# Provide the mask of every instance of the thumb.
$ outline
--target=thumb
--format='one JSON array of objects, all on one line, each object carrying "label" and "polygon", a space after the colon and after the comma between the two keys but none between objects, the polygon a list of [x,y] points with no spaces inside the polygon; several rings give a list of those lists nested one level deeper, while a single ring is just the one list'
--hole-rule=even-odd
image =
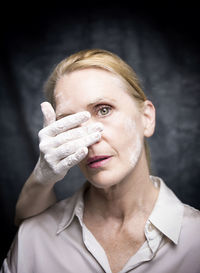
[{"label": "thumb", "polygon": [[43,115],[43,126],[45,127],[49,125],[55,121],[56,121],[56,115],[54,110],[51,104],[50,103],[45,101],[46,102],[41,103],[41,108]]}]

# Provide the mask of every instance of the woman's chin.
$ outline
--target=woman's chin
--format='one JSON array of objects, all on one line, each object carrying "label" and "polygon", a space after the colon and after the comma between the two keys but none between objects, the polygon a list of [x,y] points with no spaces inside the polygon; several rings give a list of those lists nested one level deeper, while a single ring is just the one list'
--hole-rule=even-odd
[{"label": "woman's chin", "polygon": [[120,183],[121,182],[117,179],[114,179],[113,177],[109,179],[109,177],[98,177],[93,178],[87,180],[91,183],[90,184],[97,188],[102,189],[106,189],[116,185]]},{"label": "woman's chin", "polygon": [[106,183],[104,182],[100,183],[102,182],[90,181],[92,182],[89,181],[91,185],[95,187],[95,188],[102,189],[107,189],[115,185],[115,183]]}]

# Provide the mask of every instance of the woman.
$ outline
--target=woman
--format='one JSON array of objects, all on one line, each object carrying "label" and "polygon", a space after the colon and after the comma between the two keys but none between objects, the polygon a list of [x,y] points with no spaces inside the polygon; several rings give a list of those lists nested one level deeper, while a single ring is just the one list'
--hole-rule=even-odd
[{"label": "woman", "polygon": [[[46,93],[50,103],[44,102],[42,106],[45,127],[39,132],[40,146],[40,157],[33,172],[24,186],[16,207],[16,222],[39,213],[47,208],[52,206],[42,213],[24,221],[20,226],[19,231],[7,258],[4,262],[3,269],[7,272],[94,272],[199,272],[200,268],[199,254],[200,244],[198,233],[200,226],[199,211],[182,204],[159,177],[150,176],[149,167],[148,150],[145,139],[153,135],[155,124],[155,110],[151,101],[147,100],[132,69],[117,56],[107,51],[98,49],[81,51],[62,61],[51,74],[46,85]],[[54,184],[65,176],[70,168],[77,163],[88,182],[72,197],[57,203],[53,189]],[[192,251],[192,255],[186,255]]]}]

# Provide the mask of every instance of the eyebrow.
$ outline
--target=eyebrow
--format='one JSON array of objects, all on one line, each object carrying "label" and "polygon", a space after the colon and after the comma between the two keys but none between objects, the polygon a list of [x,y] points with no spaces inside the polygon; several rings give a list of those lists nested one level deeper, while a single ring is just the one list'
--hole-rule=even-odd
[{"label": "eyebrow", "polygon": [[114,99],[109,98],[105,97],[100,97],[96,99],[87,105],[88,108],[94,105],[95,104],[101,103],[110,100],[108,101],[116,102],[116,100]]}]

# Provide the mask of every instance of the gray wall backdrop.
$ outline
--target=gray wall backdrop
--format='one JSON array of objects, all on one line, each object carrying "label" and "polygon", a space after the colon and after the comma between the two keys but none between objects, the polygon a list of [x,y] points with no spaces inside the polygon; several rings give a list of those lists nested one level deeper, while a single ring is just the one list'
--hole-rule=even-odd
[{"label": "gray wall backdrop", "polygon": [[[197,7],[188,6],[165,6],[162,1],[162,6],[156,8],[145,4],[140,6],[116,6],[104,7],[96,4],[96,7],[74,7],[64,6],[39,8],[29,4],[24,11],[19,6],[11,12],[9,8],[2,10],[2,14],[6,12],[8,16],[6,21],[1,19],[3,30],[1,37],[0,90],[0,164],[1,168],[0,179],[1,235],[0,247],[1,261],[5,256],[16,232],[16,228],[13,223],[15,204],[20,191],[36,162],[38,155],[38,143],[37,134],[42,126],[42,116],[40,110],[40,104],[44,99],[42,87],[52,68],[61,60],[70,54],[85,48],[101,48],[113,51],[121,57],[134,68],[140,79],[148,98],[152,100],[157,110],[157,127],[154,135],[149,141],[152,157],[152,164],[153,174],[161,176],[182,201],[200,209],[200,186],[199,182],[200,166],[200,146],[199,142],[200,134],[199,116],[200,112],[200,77],[199,73],[200,63],[198,21]],[[59,199],[65,198],[71,194],[85,181],[76,166],[69,173],[67,178],[57,184],[56,189]]]}]

